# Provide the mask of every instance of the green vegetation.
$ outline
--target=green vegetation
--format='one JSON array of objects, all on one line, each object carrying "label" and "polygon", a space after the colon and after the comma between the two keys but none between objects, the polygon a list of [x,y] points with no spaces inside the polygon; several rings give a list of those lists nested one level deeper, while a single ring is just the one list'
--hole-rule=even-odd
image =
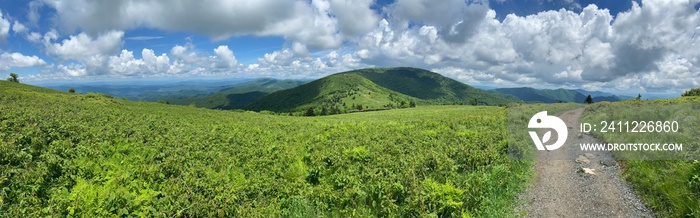
[{"label": "green vegetation", "polygon": [[68,92],[71,93],[75,93],[75,89],[74,88],[70,88]]},{"label": "green vegetation", "polygon": [[700,88],[695,88],[684,92],[682,95],[682,97],[693,96],[700,96]]},{"label": "green vegetation", "polygon": [[585,104],[590,104],[594,103],[594,102],[591,95],[588,95],[584,101]]},{"label": "green vegetation", "polygon": [[253,102],[272,92],[292,88],[303,84],[306,82],[295,80],[281,80],[266,78],[242,83],[223,89],[218,93],[206,96],[177,99],[168,99],[167,101],[172,104],[181,105],[193,105],[196,107],[215,109],[225,109],[223,110],[240,109]]},{"label": "green vegetation", "polygon": [[17,83],[19,83],[18,75],[14,73],[10,73],[8,79],[7,77],[7,81]]},{"label": "green vegetation", "polygon": [[[663,152],[646,152],[643,156],[638,152],[614,152],[615,157],[623,160],[623,178],[634,186],[637,194],[641,196],[645,204],[660,217],[700,217],[700,161],[698,161],[698,147],[700,140],[700,119],[697,112],[699,108],[700,97],[686,97],[677,99],[641,101],[631,100],[613,103],[598,103],[587,106],[581,122],[596,123],[603,121],[679,121],[679,129],[677,133],[604,133],[594,132],[598,138],[604,141],[613,143],[634,142],[646,142],[653,143],[664,142],[683,143],[683,152],[678,152],[681,160],[669,160],[671,156],[664,156]],[[639,160],[640,158],[651,159],[653,160]]]},{"label": "green vegetation", "polygon": [[415,68],[370,68],[334,74],[297,87],[272,93],[254,102],[245,108],[254,111],[267,110],[278,112],[301,112],[306,111],[310,108],[314,108],[315,114],[320,114],[325,109],[331,112],[344,113],[356,111],[398,108],[407,108],[413,105],[457,104],[465,105],[476,99],[479,105],[500,105],[517,100],[512,96],[508,99],[503,95],[480,90],[429,71]]},{"label": "green vegetation", "polygon": [[75,216],[99,217],[110,216],[222,216],[226,217],[393,216],[468,216],[491,217],[512,216],[514,202],[531,175],[531,162],[508,159],[505,132],[506,113],[503,107],[476,106],[424,106],[408,109],[318,117],[296,117],[265,115],[261,113],[212,110],[144,102],[132,102],[94,93],[79,95],[2,81],[0,87],[0,217]]}]

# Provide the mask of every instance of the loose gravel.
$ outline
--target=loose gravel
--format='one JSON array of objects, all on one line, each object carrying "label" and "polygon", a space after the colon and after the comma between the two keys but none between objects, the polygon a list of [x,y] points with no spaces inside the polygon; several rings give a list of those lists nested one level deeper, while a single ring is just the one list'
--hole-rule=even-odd
[{"label": "loose gravel", "polygon": [[[536,175],[534,182],[520,198],[521,205],[516,208],[517,212],[525,217],[654,217],[653,213],[642,204],[639,198],[632,190],[620,177],[621,170],[611,153],[606,151],[584,152],[579,150],[578,143],[598,143],[596,139],[587,134],[580,134],[579,130],[578,121],[581,116],[583,109],[578,109],[562,113],[558,116],[569,126],[569,142],[555,152],[538,152],[538,157],[534,168]],[[595,175],[583,173],[582,168],[591,168],[595,170]],[[576,157],[581,157],[580,161],[576,162]],[[590,161],[581,161],[583,158]]]}]

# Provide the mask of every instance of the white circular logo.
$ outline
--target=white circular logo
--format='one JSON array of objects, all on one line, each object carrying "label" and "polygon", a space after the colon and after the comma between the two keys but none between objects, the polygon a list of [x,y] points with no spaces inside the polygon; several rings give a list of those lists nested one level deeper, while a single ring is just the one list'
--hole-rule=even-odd
[{"label": "white circular logo", "polygon": [[565,142],[568,135],[567,127],[565,123],[559,118],[555,116],[551,116],[547,115],[547,111],[542,111],[535,114],[530,120],[528,124],[528,128],[544,128],[553,129],[557,134],[557,139],[554,143],[545,145],[551,138],[551,130],[546,132],[541,140],[535,131],[529,131],[529,133],[538,150],[554,150],[560,148]]}]

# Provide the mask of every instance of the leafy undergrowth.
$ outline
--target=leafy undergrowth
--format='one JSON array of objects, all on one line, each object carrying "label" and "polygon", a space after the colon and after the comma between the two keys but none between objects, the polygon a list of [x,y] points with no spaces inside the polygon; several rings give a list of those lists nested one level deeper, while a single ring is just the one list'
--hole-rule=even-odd
[{"label": "leafy undergrowth", "polygon": [[[644,120],[675,121],[679,122],[679,131],[675,133],[665,133],[661,134],[653,133],[609,133],[592,132],[602,141],[614,143],[627,142],[671,142],[683,144],[682,158],[678,156],[662,156],[653,160],[639,160],[640,157],[647,157],[634,152],[613,152],[618,159],[624,159],[623,164],[624,168],[623,177],[634,186],[635,190],[642,198],[645,204],[660,217],[700,217],[700,163],[697,159],[700,139],[700,120],[697,111],[700,107],[700,97],[685,97],[677,99],[645,101],[627,101],[612,103],[600,103],[587,106],[581,122],[596,123],[603,121],[639,121]],[[672,158],[684,159],[685,160],[668,160]]]},{"label": "leafy undergrowth", "polygon": [[391,216],[396,217],[419,216],[463,216],[496,217],[511,216],[515,198],[531,176],[531,162],[513,160],[506,156],[505,109],[500,107],[437,106],[322,117],[291,117],[264,115],[252,112],[219,111],[153,103],[127,101],[100,94],[72,94],[0,81],[0,217],[75,216],[99,217],[110,216],[213,216],[236,217]]}]

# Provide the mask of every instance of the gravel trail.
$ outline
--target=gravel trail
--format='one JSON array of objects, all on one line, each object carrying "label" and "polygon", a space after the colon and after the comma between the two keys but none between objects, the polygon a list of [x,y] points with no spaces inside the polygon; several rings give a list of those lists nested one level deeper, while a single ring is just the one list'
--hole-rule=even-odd
[{"label": "gravel trail", "polygon": [[[610,152],[584,152],[579,149],[579,143],[597,143],[596,139],[589,135],[580,133],[578,124],[583,110],[582,108],[565,112],[558,115],[567,125],[569,142],[554,152],[539,152],[534,168],[536,177],[532,185],[519,199],[524,203],[517,208],[518,212],[526,217],[655,217],[642,203],[639,198],[625,182],[621,180],[619,164],[614,160]],[[594,175],[583,172],[583,168],[593,169]]]}]

